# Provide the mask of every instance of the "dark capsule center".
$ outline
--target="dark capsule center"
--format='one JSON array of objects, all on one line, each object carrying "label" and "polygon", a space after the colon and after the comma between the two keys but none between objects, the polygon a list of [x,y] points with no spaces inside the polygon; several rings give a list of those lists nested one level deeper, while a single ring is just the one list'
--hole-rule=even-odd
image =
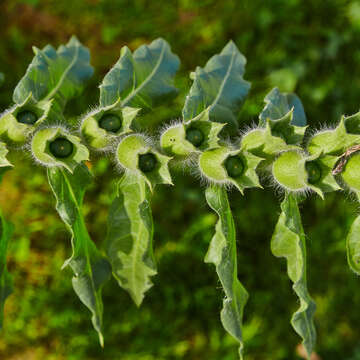
[{"label": "dark capsule center", "polygon": [[106,114],[100,119],[99,123],[99,127],[107,131],[115,133],[119,130],[120,130],[122,123],[121,119],[119,116],[112,114]]},{"label": "dark capsule center", "polygon": [[244,170],[244,166],[242,161],[240,157],[236,156],[231,156],[227,158],[225,162],[225,167],[229,176],[234,178],[239,176],[243,174]]},{"label": "dark capsule center", "polygon": [[138,165],[141,171],[145,173],[147,172],[151,172],[155,167],[157,163],[157,160],[155,155],[151,153],[146,153],[148,154],[143,154],[139,156]]},{"label": "dark capsule center", "polygon": [[320,166],[315,162],[308,162],[305,164],[305,168],[307,172],[308,176],[308,183],[313,184],[318,183],[316,182],[320,181],[322,173],[321,170]]},{"label": "dark capsule center", "polygon": [[191,128],[186,131],[186,140],[193,144],[196,147],[200,146],[203,142],[204,140],[204,136],[202,132],[199,129]]},{"label": "dark capsule center", "polygon": [[73,153],[74,146],[69,140],[65,138],[59,137],[50,143],[49,148],[51,153],[57,158],[65,158],[69,156]]},{"label": "dark capsule center", "polygon": [[30,111],[25,110],[27,111],[22,111],[17,114],[16,117],[17,121],[24,124],[31,125],[35,124],[35,123],[38,119],[37,115]]}]

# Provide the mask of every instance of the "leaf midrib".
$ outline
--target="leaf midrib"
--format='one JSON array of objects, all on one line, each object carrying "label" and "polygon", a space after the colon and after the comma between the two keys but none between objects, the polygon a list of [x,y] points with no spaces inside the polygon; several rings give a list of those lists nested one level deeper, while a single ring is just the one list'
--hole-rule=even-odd
[{"label": "leaf midrib", "polygon": [[77,46],[76,45],[74,56],[72,60],[68,66],[64,71],[59,80],[57,84],[53,89],[44,99],[45,101],[50,99],[55,96],[55,95],[59,89],[62,85],[66,77],[70,70],[76,62],[78,58],[79,51],[79,47]]},{"label": "leaf midrib", "polygon": [[[139,87],[138,87],[125,98],[121,103],[122,106],[125,106],[129,101],[135,97],[137,93],[143,89],[146,84],[150,81],[153,76],[157,71],[161,64],[164,56],[165,50],[165,45],[163,42],[161,52],[158,60],[155,66],[151,72],[145,80],[141,83]],[[135,77],[135,68],[134,70],[134,79]]]},{"label": "leaf midrib", "polygon": [[232,69],[236,53],[234,51],[231,56],[231,58],[229,66],[226,73],[220,86],[219,91],[216,97],[213,102],[209,107],[209,111],[215,107],[219,100],[225,87],[225,85],[230,75]]}]

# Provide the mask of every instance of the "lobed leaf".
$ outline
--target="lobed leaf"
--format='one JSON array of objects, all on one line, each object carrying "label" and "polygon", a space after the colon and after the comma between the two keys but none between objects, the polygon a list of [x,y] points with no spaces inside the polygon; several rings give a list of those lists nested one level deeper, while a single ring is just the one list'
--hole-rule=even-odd
[{"label": "lobed leaf", "polygon": [[100,87],[100,106],[108,106],[114,104],[120,97],[122,106],[138,107],[147,109],[151,108],[165,98],[171,98],[177,96],[177,90],[174,86],[174,80],[173,78],[179,67],[180,63],[178,56],[172,53],[169,44],[163,39],[160,38],[155,40],[149,45],[144,45],[140,47],[132,54],[128,47],[124,46],[121,50],[120,58],[110,71],[106,74]]},{"label": "lobed leaf", "polygon": [[185,122],[199,116],[204,112],[208,112],[210,120],[215,122],[226,123],[233,129],[238,127],[237,120],[240,109],[250,89],[250,83],[243,79],[243,75],[245,71],[246,59],[239,51],[234,42],[230,41],[224,48],[221,53],[212,57],[207,63],[204,68],[197,67],[196,71],[192,75],[194,81],[186,100],[183,110],[183,117]]},{"label": "lobed leaf", "polygon": [[113,273],[119,284],[123,288],[128,291],[134,302],[138,307],[142,303],[145,293],[152,285],[150,278],[157,273],[152,247],[153,229],[152,213],[150,204],[151,192],[149,186],[143,176],[134,174],[125,174],[118,183],[116,196],[111,205],[108,218],[107,253],[113,268]]},{"label": "lobed leaf", "polygon": [[99,336],[100,343],[103,347],[102,321],[103,307],[101,292],[104,283],[109,280],[111,273],[111,266],[104,256],[100,253],[96,246],[92,241],[87,231],[82,211],[82,204],[85,191],[92,179],[87,167],[83,164],[79,164],[72,174],[63,168],[52,167],[48,169],[48,180],[57,201],[56,206],[57,211],[71,233],[72,237],[72,244],[73,252],[71,257],[64,263],[63,267],[70,266],[74,272],[74,276],[72,279],[73,288],[80,299],[88,308],[92,313],[92,323]]},{"label": "lobed leaf", "polygon": [[56,50],[50,45],[45,46],[42,50],[35,47],[33,48],[35,55],[24,76],[20,81],[14,90],[13,99],[15,103],[20,104],[24,102],[31,93],[36,101],[46,101],[54,98],[58,106],[62,109],[68,100],[77,96],[82,92],[84,85],[93,74],[93,69],[90,63],[90,57],[89,50],[85,47],[73,36],[66,45],[62,45]]},{"label": "lobed leaf", "polygon": [[266,96],[264,100],[266,104],[259,116],[260,121],[260,125],[265,125],[267,119],[275,120],[283,117],[293,109],[293,114],[291,124],[297,126],[306,126],[307,121],[304,109],[300,99],[296,94],[292,93],[281,93],[278,88],[274,87]]},{"label": "lobed leaf", "polygon": [[240,359],[243,359],[243,332],[242,328],[243,316],[243,310],[248,298],[248,293],[238,279],[237,272],[236,243],[236,236],[234,222],[228,200],[226,190],[218,186],[211,186],[206,189],[206,198],[208,205],[218,214],[219,219],[216,225],[216,232],[212,239],[207,253],[205,258],[205,262],[212,263],[216,266],[216,271],[225,293],[225,297],[223,301],[223,308],[221,311],[221,320],[225,330],[231,334],[240,344],[239,351]]},{"label": "lobed leaf", "polygon": [[303,340],[303,344],[307,352],[309,360],[316,341],[316,332],[313,320],[314,313],[316,309],[315,303],[308,293],[306,275],[306,253],[305,236],[302,225],[300,214],[295,196],[287,193],[281,205],[282,210],[271,241],[271,251],[277,257],[285,257],[287,261],[287,272],[290,279],[293,283],[293,288],[300,300],[300,306],[296,312],[292,315],[291,323],[294,329]]}]

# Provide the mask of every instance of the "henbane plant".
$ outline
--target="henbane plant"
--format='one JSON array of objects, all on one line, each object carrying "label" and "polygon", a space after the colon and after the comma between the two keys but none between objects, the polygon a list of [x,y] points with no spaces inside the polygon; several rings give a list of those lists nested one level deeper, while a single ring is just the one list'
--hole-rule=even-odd
[{"label": "henbane plant", "polygon": [[[336,127],[309,135],[304,108],[299,98],[293,93],[282,93],[275,87],[265,98],[265,104],[257,125],[242,132],[240,110],[250,90],[250,83],[244,79],[246,60],[231,40],[219,54],[212,57],[203,68],[199,67],[190,76],[193,82],[185,101],[181,119],[164,126],[159,137],[139,132],[135,122],[146,112],[156,113],[153,109],[178,95],[173,81],[181,62],[164,39],[158,39],[131,52],[126,46],[121,49],[120,58],[101,81],[98,107],[80,116],[77,127],[64,115],[67,102],[80,95],[93,72],[88,51],[74,36],[67,44],[55,49],[49,45],[41,50],[34,48],[35,56],[13,93],[14,105],[0,114],[0,176],[13,167],[6,158],[8,150],[29,153],[37,164],[46,167],[49,185],[56,199],[56,209],[71,234],[72,254],[62,267],[70,266],[74,273],[72,284],[75,292],[92,314],[92,322],[103,347],[104,342],[102,289],[112,274],[121,288],[127,291],[136,305],[140,306],[157,272],[153,246],[153,223],[151,205],[152,194],[164,185],[173,186],[171,167],[180,164],[201,179],[205,186],[204,196],[210,208],[219,217],[204,262],[213,264],[224,292],[223,306],[220,316],[224,329],[239,342],[239,358],[244,357],[243,322],[249,295],[239,275],[242,264],[237,259],[235,221],[227,192],[232,188],[245,196],[248,188],[262,189],[269,184],[284,195],[280,215],[270,242],[272,254],[286,259],[287,271],[300,305],[291,318],[291,325],[302,340],[309,358],[315,346],[316,333],[313,319],[316,306],[307,288],[306,241],[298,204],[307,195],[314,193],[324,199],[327,193],[343,189],[360,196],[359,170],[360,162],[360,115],[344,116]],[[82,209],[86,188],[94,180],[88,165],[94,154],[111,158],[117,170],[115,194],[108,212],[107,235],[95,243],[89,235]],[[6,257],[12,226],[0,213],[0,326],[2,326],[4,303],[12,290],[12,280],[6,268]],[[346,240],[348,264],[353,271],[360,274],[360,217],[356,217]]]}]

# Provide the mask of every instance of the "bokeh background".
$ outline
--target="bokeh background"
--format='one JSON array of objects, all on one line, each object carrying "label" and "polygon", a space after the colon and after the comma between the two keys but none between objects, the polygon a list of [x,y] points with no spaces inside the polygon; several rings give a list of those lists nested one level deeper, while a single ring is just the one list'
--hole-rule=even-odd
[{"label": "bokeh background", "polygon": [[[98,101],[98,83],[118,58],[121,46],[128,45],[132,50],[161,36],[169,42],[182,61],[181,69],[176,79],[180,92],[176,100],[157,109],[141,119],[141,124],[155,132],[160,125],[180,117],[185,96],[191,85],[189,72],[205,64],[208,58],[220,50],[232,38],[248,60],[245,78],[252,82],[252,89],[239,118],[244,127],[256,121],[266,94],[274,85],[285,91],[295,91],[303,101],[309,122],[314,129],[335,124],[342,114],[352,114],[359,110],[360,89],[360,2],[340,0],[200,0],[157,1],[145,0],[1,0],[0,5],[0,71],[6,75],[0,90],[0,111],[11,105],[12,92],[32,58],[32,46],[42,47],[49,43],[58,46],[74,34],[90,49],[96,72],[83,95],[68,105],[68,117],[78,116]],[[44,169],[36,166],[26,154],[19,152],[11,156],[17,168],[6,175],[0,189],[0,204],[7,218],[15,224],[16,230],[10,245],[9,268],[15,279],[15,292],[6,303],[4,328],[0,336],[0,358],[8,360],[66,359],[143,360],[237,360],[237,344],[222,329],[219,318],[223,294],[213,266],[202,263],[216,219],[205,204],[203,190],[197,180],[173,171],[176,187],[159,187],[153,197],[153,212],[155,224],[155,252],[159,273],[141,308],[137,308],[113,279],[104,289],[104,316],[105,348],[101,349],[90,321],[90,314],[73,293],[70,270],[59,271],[62,263],[70,254],[69,235],[54,210],[54,200],[47,184]],[[279,212],[280,195],[269,188],[265,191],[248,190],[243,198],[235,190],[230,194],[238,235],[239,277],[251,294],[245,310],[246,359],[251,360],[284,360],[301,359],[298,355],[299,339],[288,324],[291,314],[299,305],[286,274],[285,261],[271,256],[269,243]],[[308,279],[310,292],[317,303],[316,323],[318,331],[317,360],[360,360],[360,280],[349,269],[346,262],[345,236],[358,208],[347,194],[330,194],[324,202],[313,195],[301,205],[308,248]],[[92,237],[100,248],[104,240],[107,207],[110,203],[115,172],[109,160],[94,157],[91,165],[97,179],[85,197],[85,212]]]}]

